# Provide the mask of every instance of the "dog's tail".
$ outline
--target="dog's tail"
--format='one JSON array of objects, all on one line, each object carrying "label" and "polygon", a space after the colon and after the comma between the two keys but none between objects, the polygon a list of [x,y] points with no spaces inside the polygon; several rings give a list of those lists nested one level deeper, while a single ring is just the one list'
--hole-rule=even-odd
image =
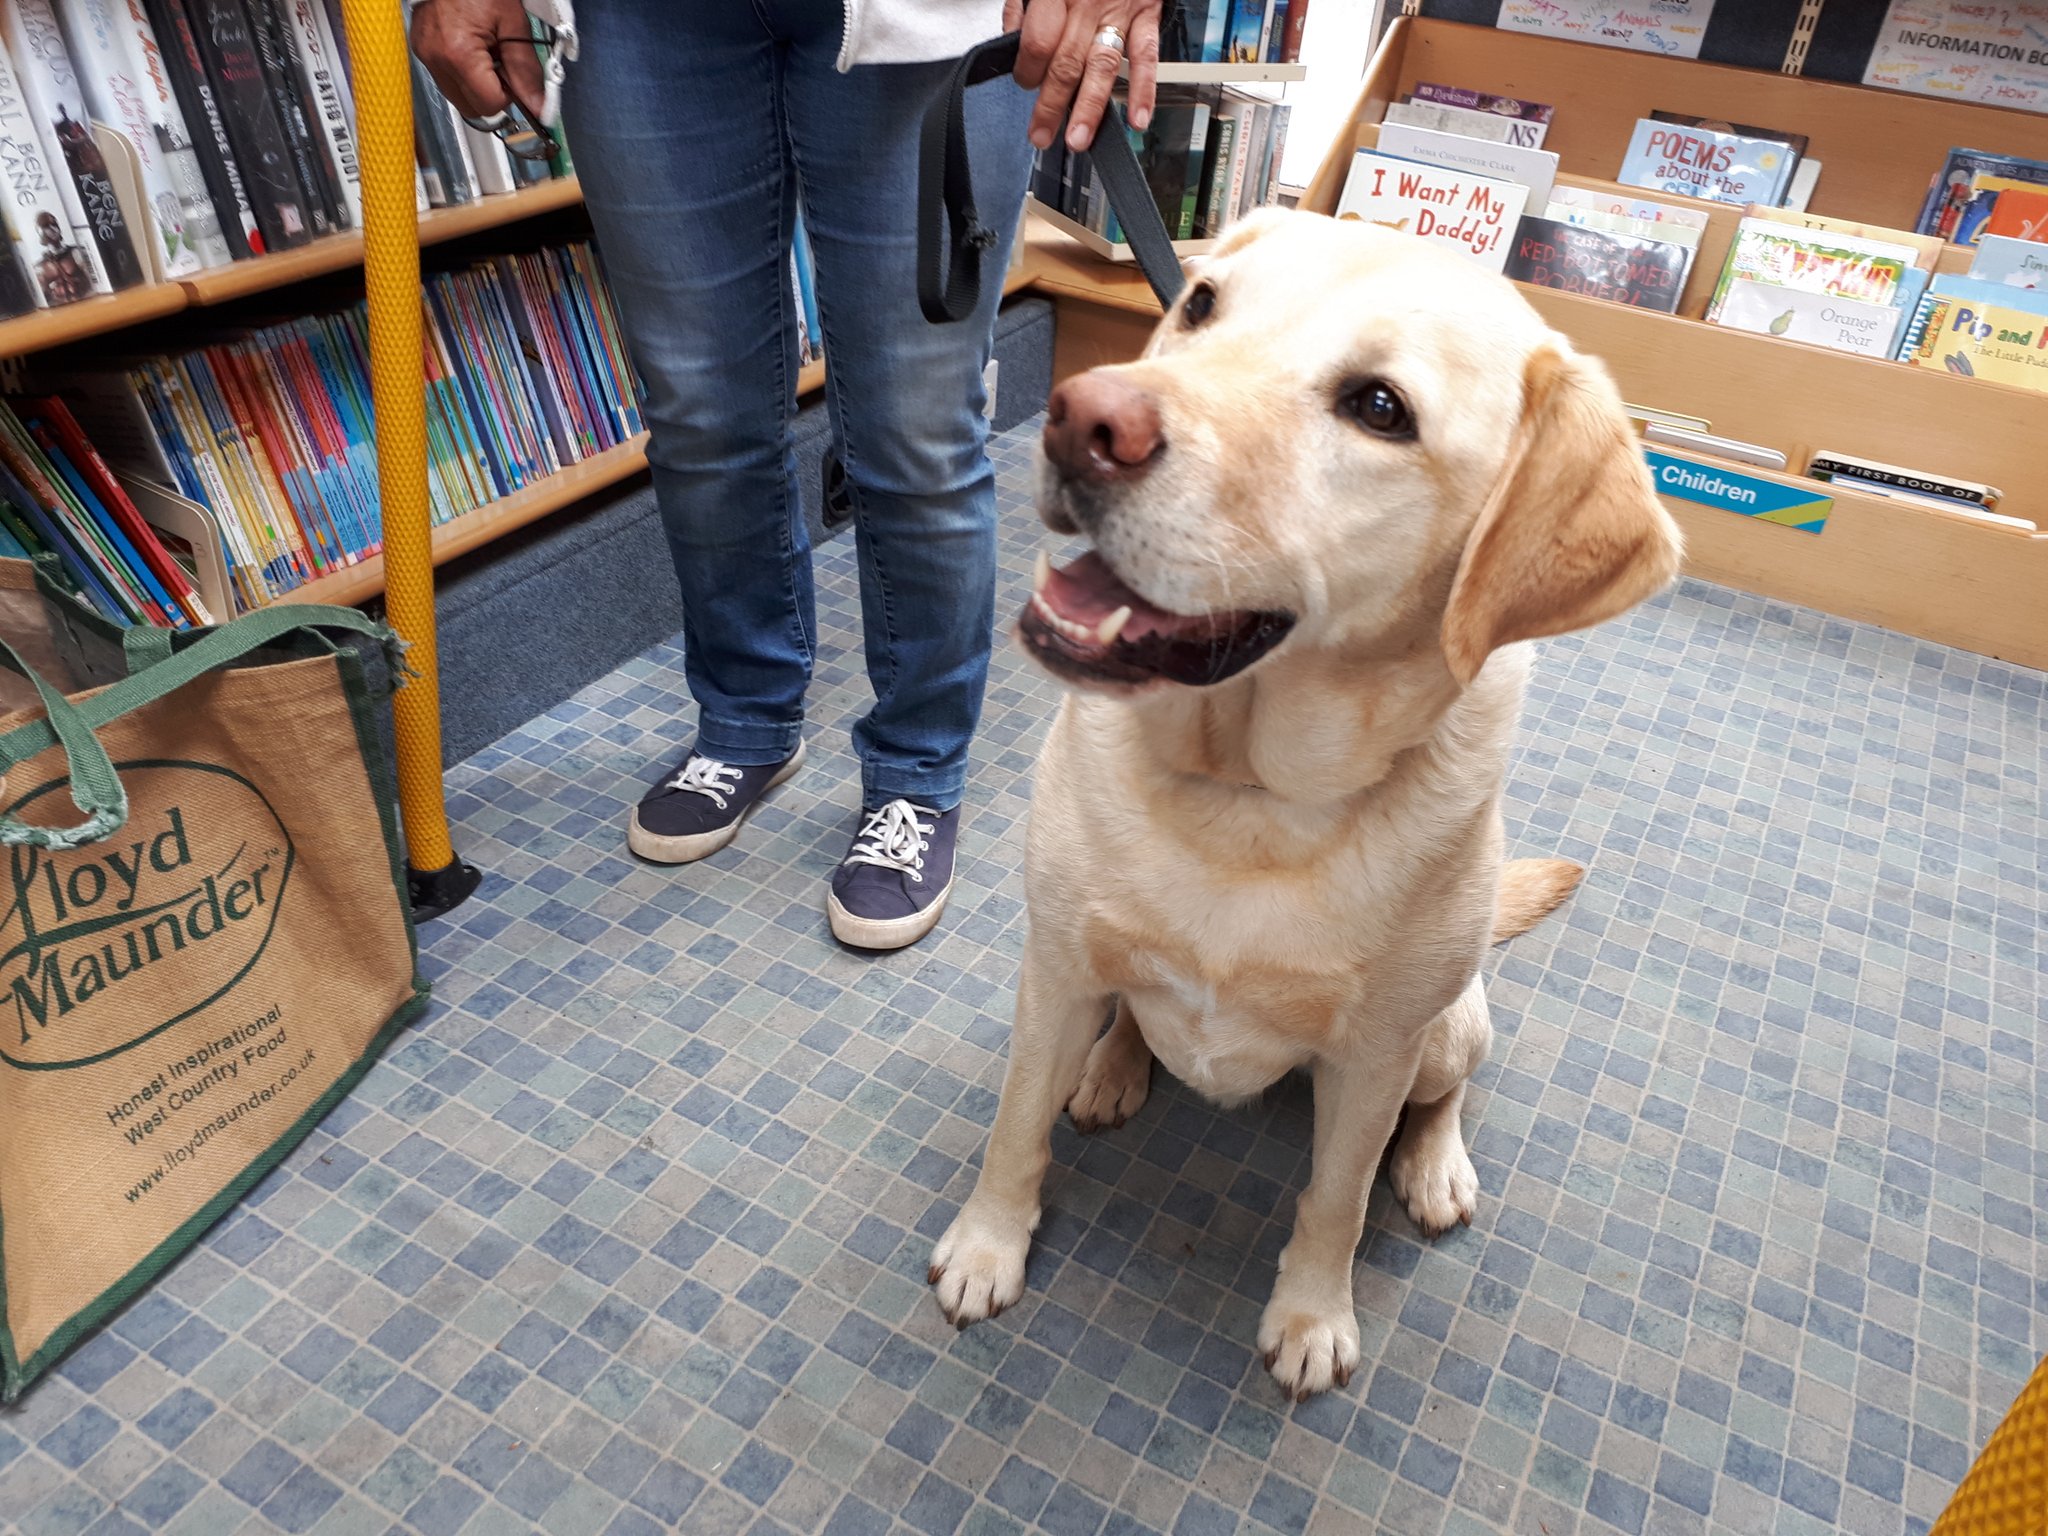
[{"label": "dog's tail", "polygon": [[1564,902],[1575,891],[1585,872],[1583,865],[1564,859],[1521,859],[1507,862],[1503,867],[1498,894],[1493,936],[1496,944],[1526,932]]}]

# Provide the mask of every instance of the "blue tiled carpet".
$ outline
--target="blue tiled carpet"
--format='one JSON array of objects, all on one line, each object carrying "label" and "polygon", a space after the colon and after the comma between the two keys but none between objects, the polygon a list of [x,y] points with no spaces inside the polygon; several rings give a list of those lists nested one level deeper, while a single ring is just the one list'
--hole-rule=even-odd
[{"label": "blue tiled carpet", "polygon": [[[453,773],[459,848],[491,872],[482,897],[427,936],[436,1007],[242,1210],[0,1422],[0,1525],[25,1534],[317,1532],[320,1536],[827,1532],[1221,1536],[1225,1533],[1891,1533],[1924,1531],[2048,1341],[2047,833],[2042,676],[1693,584],[1614,626],[1545,647],[1508,804],[1516,848],[1585,858],[1592,873],[1564,914],[1495,956],[1491,993],[1500,1041],[1467,1108],[1484,1193],[1474,1226],[1427,1244],[1379,1189],[1356,1270],[1366,1365],[1346,1392],[1287,1406],[1250,1348],[1307,1159],[1308,1095],[1287,1084],[1253,1110],[1220,1114],[1163,1079],[1131,1125],[1085,1142],[1062,1130],[1026,1301],[995,1322],[955,1334],[922,1284],[930,1242],[969,1187],[999,1081],[1020,932],[1019,863],[1029,767],[1055,691],[1006,650],[996,663],[957,892],[943,932],[919,950],[875,961],[833,947],[819,905],[856,808],[844,730],[866,701],[849,548],[823,553],[815,760],[723,855],[678,873],[623,858],[620,808],[691,732],[676,652],[658,648]],[[1002,443],[1008,593],[1021,592],[1039,535],[1026,507],[1028,433]]]}]

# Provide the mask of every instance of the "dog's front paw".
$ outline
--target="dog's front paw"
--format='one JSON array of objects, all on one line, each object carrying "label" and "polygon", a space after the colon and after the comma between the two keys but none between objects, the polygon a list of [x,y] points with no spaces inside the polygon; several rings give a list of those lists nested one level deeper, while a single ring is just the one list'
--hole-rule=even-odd
[{"label": "dog's front paw", "polygon": [[1257,1340],[1266,1366],[1284,1393],[1298,1402],[1327,1389],[1346,1386],[1361,1359],[1359,1335],[1347,1274],[1342,1281],[1318,1281],[1306,1275],[1291,1281],[1283,1270],[1262,1319]]},{"label": "dog's front paw", "polygon": [[1479,1188],[1477,1176],[1466,1149],[1455,1116],[1450,1116],[1447,1123],[1433,1123],[1419,1129],[1413,1123],[1400,1140],[1388,1165],[1389,1184],[1424,1234],[1435,1238],[1459,1223],[1469,1224],[1475,1212]]},{"label": "dog's front paw", "polygon": [[928,1274],[944,1316],[958,1328],[994,1316],[1021,1298],[1031,1234],[1036,1224],[1036,1212],[1017,1213],[975,1204],[971,1199],[936,1244]]},{"label": "dog's front paw", "polygon": [[1121,1017],[1110,1031],[1093,1044],[1080,1082],[1066,1106],[1075,1127],[1084,1133],[1121,1127],[1147,1100],[1153,1058],[1135,1024]]}]

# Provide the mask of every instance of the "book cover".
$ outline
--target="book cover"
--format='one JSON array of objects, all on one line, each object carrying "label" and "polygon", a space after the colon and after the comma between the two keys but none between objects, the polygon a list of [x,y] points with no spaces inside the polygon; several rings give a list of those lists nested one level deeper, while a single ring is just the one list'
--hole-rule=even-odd
[{"label": "book cover", "polygon": [[1692,253],[1689,248],[1666,241],[1635,238],[1541,217],[1524,217],[1515,230],[1503,270],[1508,277],[1535,285],[1674,314],[1682,294]]},{"label": "book cover", "polygon": [[2023,289],[2048,289],[2048,243],[1987,232],[1978,243],[1969,273],[1971,278]]},{"label": "book cover", "polygon": [[1548,205],[1558,166],[1558,154],[1546,150],[1480,141],[1425,129],[1396,125],[1382,128],[1377,142],[1380,154],[1428,163],[1483,177],[1520,183],[1527,189],[1526,203],[1539,208]]},{"label": "book cover", "polygon": [[145,272],[103,159],[89,129],[88,112],[50,0],[10,0],[0,7],[0,24],[21,91],[51,160],[64,168],[59,189],[73,233],[69,241],[39,223],[39,238],[48,246],[92,247],[96,292],[127,289],[143,281]]},{"label": "book cover", "polygon": [[1697,251],[1702,233],[1699,228],[1670,221],[1655,221],[1553,203],[1544,216],[1568,224],[1634,238],[1656,240]]},{"label": "book cover", "polygon": [[2036,243],[2048,243],[2048,185],[2038,188],[2009,187],[1997,192],[1985,218],[1976,231],[1974,240],[1958,242],[1981,245],[1985,238],[2003,238]]},{"label": "book cover", "polygon": [[1722,305],[1718,323],[1731,328],[1807,342],[1865,356],[1889,358],[1905,311],[1891,304],[1871,303],[1741,278],[1732,283]]},{"label": "book cover", "polygon": [[1774,140],[1756,139],[1642,118],[1637,124],[1616,180],[1627,184],[1719,202],[1781,204],[1792,160],[1785,146]]},{"label": "book cover", "polygon": [[1516,137],[1512,131],[1516,126],[1541,129],[1542,125],[1518,124],[1512,120],[1453,106],[1426,102],[1391,102],[1385,109],[1381,124],[1416,127],[1499,143],[1531,144],[1529,137]]},{"label": "book cover", "polygon": [[1931,236],[1872,223],[1808,213],[1800,210],[1752,205],[1744,210],[1747,218],[1846,237],[1867,248],[1889,254],[1910,253],[1913,264],[1932,272],[1942,254],[1944,243]]},{"label": "book cover", "polygon": [[1224,40],[1223,63],[1250,64],[1262,61],[1262,43],[1267,11],[1266,0],[1232,0]]},{"label": "book cover", "polygon": [[264,253],[264,241],[219,104],[192,31],[190,17],[183,0],[125,0],[132,8],[139,3],[158,43],[171,88],[180,106],[220,229],[233,259]]},{"label": "book cover", "polygon": [[2037,391],[2048,391],[2048,317],[1993,305],[1980,305],[1959,298],[1934,297],[1919,346],[1907,360],[1915,366],[1942,368],[1951,373],[1987,379]]},{"label": "book cover", "polygon": [[62,397],[48,396],[27,402],[89,484],[107,511],[118,521],[159,582],[192,623],[204,625],[214,622],[186,571],[165,551],[154,530],[142,517]]},{"label": "book cover", "polygon": [[1233,221],[1259,205],[1262,192],[1265,151],[1270,135],[1272,104],[1258,98],[1250,98],[1247,112],[1240,120],[1238,162],[1233,172],[1235,188],[1231,217]]},{"label": "book cover", "polygon": [[1742,219],[1705,318],[1716,321],[1728,290],[1737,279],[1743,278],[1878,304],[1889,304],[1898,286],[1901,273],[1913,265],[1912,250],[1830,232],[1803,233],[1762,219]]},{"label": "book cover", "polygon": [[[186,223],[186,190],[166,157],[146,103],[140,65],[134,60],[125,0],[58,0],[58,13],[90,116],[124,135],[134,151],[140,171],[142,193],[157,242],[157,258],[166,277],[178,278],[227,261],[227,254],[188,143],[181,145],[195,195],[209,227],[205,231],[189,232]],[[148,231],[133,231],[138,239],[147,238]]]},{"label": "book cover", "polygon": [[148,598],[122,570],[105,534],[90,521],[82,507],[74,503],[53,467],[49,465],[11,408],[0,403],[0,460],[29,497],[19,508],[40,513],[51,529],[50,537],[70,542],[90,583],[106,598],[109,615],[122,624],[151,621]]},{"label": "book cover", "polygon": [[1279,62],[1292,64],[1300,62],[1303,40],[1308,14],[1312,0],[1290,0]]},{"label": "book cover", "polygon": [[223,265],[246,251],[217,208],[197,135],[207,125],[188,115],[173,80],[175,64],[167,50],[174,44],[159,35],[141,0],[106,0],[125,27],[124,38],[138,69],[144,98],[143,111],[155,133],[157,147],[175,183],[183,207],[186,233],[205,266]]},{"label": "book cover", "polygon": [[1998,177],[2031,184],[2048,184],[2048,161],[1965,148],[1953,148],[1932,181],[1915,230],[1954,241],[1959,223],[1976,197],[1979,177]]},{"label": "book cover", "polygon": [[1274,105],[1269,129],[1270,141],[1265,163],[1267,168],[1262,203],[1270,205],[1278,204],[1287,138],[1293,106],[1283,102]]},{"label": "book cover", "polygon": [[73,515],[87,522],[131,596],[140,603],[142,615],[152,624],[165,627],[190,628],[190,621],[149,566],[147,561],[49,430],[46,423],[26,409],[17,407],[17,416],[41,455],[45,467],[65,493]]},{"label": "book cover", "polygon": [[1787,171],[1787,184],[1806,154],[1809,143],[1808,135],[1736,123],[1698,115],[1657,110],[1651,113],[1651,120],[1707,130],[1737,137],[1772,141],[1785,145],[1792,162]]},{"label": "book cover", "polygon": [[275,252],[305,243],[317,231],[313,213],[299,184],[285,130],[276,110],[242,0],[167,0],[189,7],[190,31],[210,81],[266,248]]},{"label": "book cover", "polygon": [[352,101],[339,63],[340,50],[329,32],[325,10],[319,0],[278,0],[285,38],[298,69],[301,87],[326,150],[326,158],[340,197],[338,213],[348,227],[360,227],[362,215],[360,163],[355,134]]},{"label": "book cover", "polygon": [[1290,0],[1274,0],[1269,10],[1263,39],[1261,56],[1264,61],[1272,63],[1288,62],[1282,59],[1284,48],[1288,14]]},{"label": "book cover", "polygon": [[284,24],[277,0],[243,0],[257,59],[284,135],[294,174],[299,183],[314,232],[325,235],[341,229],[346,216],[335,171],[317,126],[288,28]]},{"label": "book cover", "polygon": [[0,207],[0,318],[11,318],[26,314],[42,306],[37,289],[31,284],[19,254],[20,238],[16,230],[16,219],[5,207]]},{"label": "book cover", "polygon": [[1489,93],[1431,83],[1418,83],[1410,94],[1416,100],[1445,104],[1548,126],[1554,118],[1554,106]]},{"label": "book cover", "polygon": [[40,307],[70,303],[105,288],[91,250],[72,241],[73,231],[59,187],[65,173],[50,160],[5,49],[0,47],[0,188],[6,193],[8,232],[18,256],[29,276],[35,304]]},{"label": "book cover", "polygon": [[1711,215],[1707,209],[1562,184],[1553,188],[1546,217],[1568,219],[1573,212],[1585,211],[1692,229],[1696,234],[1709,226]]},{"label": "book cover", "polygon": [[1196,193],[1199,188],[1199,153],[1207,137],[1208,106],[1194,89],[1183,87],[1161,86],[1152,121],[1142,135],[1133,134],[1139,166],[1170,237],[1179,241],[1193,236]]},{"label": "book cover", "polygon": [[1355,156],[1338,209],[1338,218],[1352,218],[1406,232],[1456,250],[1492,270],[1501,271],[1510,253],[1511,239],[1528,196],[1528,188],[1519,182],[1498,180],[1455,168],[1406,161],[1363,149]]}]

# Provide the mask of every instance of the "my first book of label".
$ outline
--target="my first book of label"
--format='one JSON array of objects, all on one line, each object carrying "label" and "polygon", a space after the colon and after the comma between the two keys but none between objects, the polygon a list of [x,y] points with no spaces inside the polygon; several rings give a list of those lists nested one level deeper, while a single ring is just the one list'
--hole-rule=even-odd
[{"label": "my first book of label", "polygon": [[1525,186],[1449,168],[1405,161],[1371,151],[1360,151],[1355,157],[1337,215],[1400,230],[1455,249],[1492,270],[1502,270],[1529,191]]}]

